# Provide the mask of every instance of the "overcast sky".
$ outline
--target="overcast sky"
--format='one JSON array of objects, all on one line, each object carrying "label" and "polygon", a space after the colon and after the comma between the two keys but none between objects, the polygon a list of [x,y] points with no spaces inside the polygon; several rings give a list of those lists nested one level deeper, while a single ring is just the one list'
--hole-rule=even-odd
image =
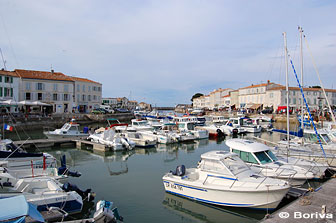
[{"label": "overcast sky", "polygon": [[[81,0],[36,0],[32,1],[22,0],[0,0],[0,46],[5,58],[8,70],[25,69],[49,71],[52,65],[54,70],[69,75],[88,78],[103,83],[103,97],[129,97],[134,100],[144,101],[161,106],[165,105],[170,106],[180,103],[190,103],[190,99],[195,92],[208,93],[216,88],[238,88],[271,80],[281,84],[285,84],[282,32],[287,32],[289,52],[298,71],[300,70],[299,57],[299,34],[297,30],[298,25],[302,26],[322,79],[326,88],[336,88],[336,1],[326,0],[251,1],[197,0]],[[305,85],[319,85],[308,50],[304,47],[304,71]],[[292,70],[289,70],[291,86],[296,86]],[[0,68],[4,66],[1,60]]]}]

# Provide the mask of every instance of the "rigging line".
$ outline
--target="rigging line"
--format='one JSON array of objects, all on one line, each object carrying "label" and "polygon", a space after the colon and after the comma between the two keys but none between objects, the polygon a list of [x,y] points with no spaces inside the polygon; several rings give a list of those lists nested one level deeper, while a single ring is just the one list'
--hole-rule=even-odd
[{"label": "rigging line", "polygon": [[9,37],[9,36],[5,23],[4,19],[0,10],[0,15],[2,22],[4,30],[6,34],[6,36],[8,40],[12,55],[13,55],[14,59],[15,62],[17,67],[19,67],[19,64],[15,53],[14,50],[12,43]]},{"label": "rigging line", "polygon": [[[300,88],[301,93],[307,109],[307,111],[309,115],[310,120],[312,120],[313,120],[310,110],[305,98],[303,91],[303,89],[298,78],[295,68],[293,64],[292,59],[290,59],[290,62],[297,81],[298,85]],[[321,140],[316,128],[316,127],[313,121],[312,122],[312,124],[314,128],[315,133],[317,136],[319,143],[320,146],[323,152],[325,159],[327,160],[325,152],[323,148]],[[289,57],[291,56],[289,55],[288,55]]]},{"label": "rigging line", "polygon": [[320,75],[318,70],[313,56],[309,47],[307,39],[305,35],[304,36],[305,42],[311,58],[312,60],[313,65],[316,72],[319,80],[320,82],[321,87],[323,91],[324,95],[325,98],[331,114],[333,122],[335,123],[336,121],[333,111],[332,112],[331,107],[327,96],[323,85],[321,80]]}]

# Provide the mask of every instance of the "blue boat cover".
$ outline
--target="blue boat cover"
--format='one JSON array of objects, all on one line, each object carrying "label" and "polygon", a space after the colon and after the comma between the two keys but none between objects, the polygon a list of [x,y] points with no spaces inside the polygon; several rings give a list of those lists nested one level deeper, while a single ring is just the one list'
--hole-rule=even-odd
[{"label": "blue boat cover", "polygon": [[18,195],[20,196],[17,196],[5,198],[0,199],[0,221],[15,219],[20,217],[21,218],[11,222],[25,222],[24,220],[26,216],[30,216],[31,217],[37,221],[41,222],[45,222],[42,216],[38,211],[35,205],[28,203],[23,195]]}]

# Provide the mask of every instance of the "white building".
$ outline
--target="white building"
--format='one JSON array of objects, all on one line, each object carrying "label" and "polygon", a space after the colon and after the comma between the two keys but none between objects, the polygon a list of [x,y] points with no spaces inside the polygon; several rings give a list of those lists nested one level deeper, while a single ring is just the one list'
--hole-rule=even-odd
[{"label": "white building", "polygon": [[71,76],[70,78],[73,80],[74,84],[74,91],[73,93],[75,97],[74,107],[74,111],[82,113],[86,113],[91,111],[91,110],[95,108],[99,108],[102,98],[102,84],[85,78],[75,77]]},{"label": "white building", "polygon": [[[15,73],[14,73],[10,71],[0,70],[0,101],[11,100],[18,102],[19,98],[19,84],[20,80]],[[17,106],[8,106],[7,108],[9,112],[16,112],[18,111]]]},{"label": "white building", "polygon": [[102,98],[102,105],[108,105],[113,108],[117,108],[118,102],[117,98]]},{"label": "white building", "polygon": [[19,94],[19,101],[38,101],[46,103],[52,105],[52,106],[45,108],[47,113],[70,113],[74,107],[73,83],[72,79],[63,73],[51,71],[52,72],[27,70],[15,69],[14,71],[20,79]]},{"label": "white building", "polygon": [[238,89],[239,91],[238,99],[240,108],[250,108],[257,109],[261,107],[263,105],[266,98],[266,91],[270,89],[279,86],[278,84],[272,83],[268,80],[267,83],[257,84],[259,85],[254,85],[252,84],[251,86],[245,87]]},{"label": "white building", "polygon": [[[313,110],[323,108],[328,106],[321,88],[303,88],[304,95],[307,103],[312,111]],[[273,106],[274,109],[276,109],[280,106],[287,106],[286,87],[284,86],[280,86],[268,90],[266,95],[265,105],[269,107]],[[289,87],[289,106],[295,109],[300,109],[302,101],[302,95],[299,87]],[[336,90],[332,89],[325,89],[330,105],[336,106]],[[305,109],[305,104],[304,107]]]}]

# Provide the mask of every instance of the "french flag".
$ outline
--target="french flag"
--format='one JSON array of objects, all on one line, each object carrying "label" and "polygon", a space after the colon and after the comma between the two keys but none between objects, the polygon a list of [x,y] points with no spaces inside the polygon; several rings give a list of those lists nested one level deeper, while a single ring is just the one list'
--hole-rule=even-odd
[{"label": "french flag", "polygon": [[13,127],[9,125],[5,124],[4,125],[4,129],[6,130],[13,131]]}]

